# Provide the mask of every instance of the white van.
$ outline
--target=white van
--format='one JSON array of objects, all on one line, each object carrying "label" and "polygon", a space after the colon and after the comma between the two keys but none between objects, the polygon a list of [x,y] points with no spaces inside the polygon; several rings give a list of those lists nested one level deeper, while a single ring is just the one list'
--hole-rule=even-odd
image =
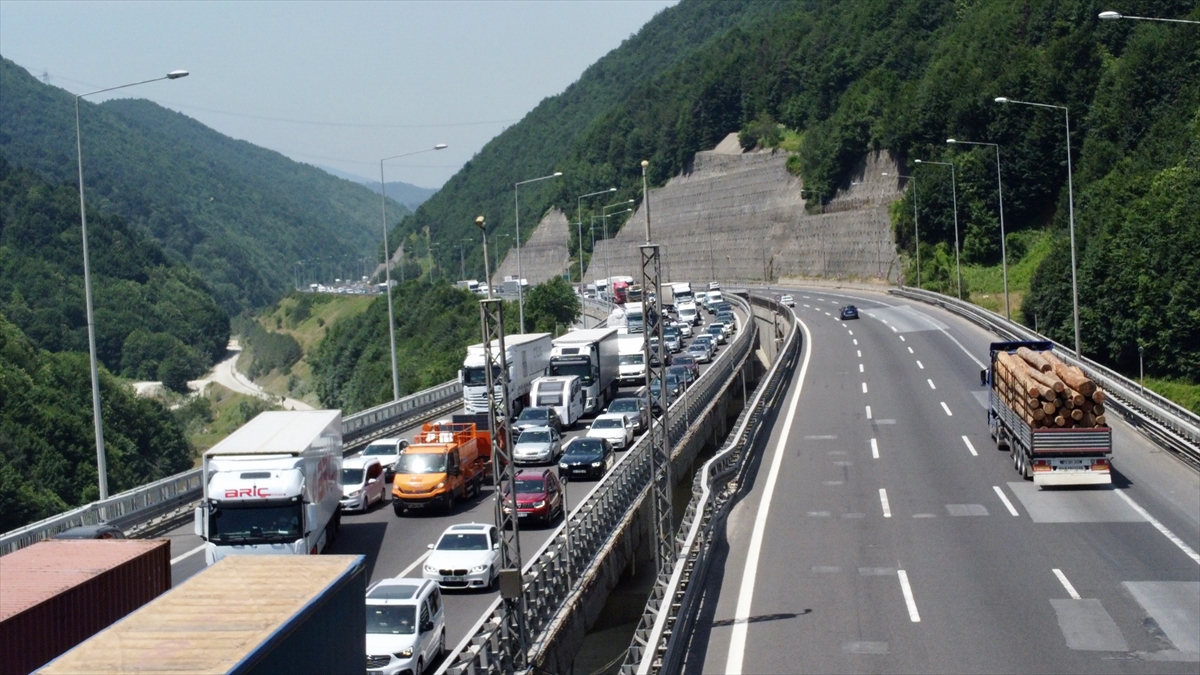
[{"label": "white van", "polygon": [[563,375],[561,376],[545,376],[537,378],[532,384],[531,395],[531,404],[535,407],[554,408],[563,425],[563,430],[568,429],[575,424],[583,414],[585,399],[581,379],[575,375]]},{"label": "white van", "polygon": [[385,675],[397,675],[402,672],[420,675],[445,652],[445,615],[442,596],[437,583],[429,580],[408,578],[387,578],[371,586],[366,593],[366,661],[369,672]]},{"label": "white van", "polygon": [[707,292],[707,298],[705,306],[711,313],[715,304],[723,301],[723,296],[720,290],[715,290]]}]

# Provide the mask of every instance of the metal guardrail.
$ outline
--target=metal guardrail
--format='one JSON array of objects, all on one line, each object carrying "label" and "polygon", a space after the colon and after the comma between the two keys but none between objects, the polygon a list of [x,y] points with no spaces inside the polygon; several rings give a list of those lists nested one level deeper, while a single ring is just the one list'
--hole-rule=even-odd
[{"label": "metal guardrail", "polygon": [[771,368],[740,415],[733,432],[722,447],[696,474],[691,498],[677,534],[677,557],[673,564],[660,571],[660,597],[651,596],[620,670],[621,675],[679,672],[690,638],[692,626],[715,544],[719,539],[717,529],[726,516],[750,463],[746,461],[758,444],[764,418],[780,405],[785,395],[800,352],[801,342],[798,324],[791,309],[759,296],[752,296],[752,302],[790,319],[790,329]]},{"label": "metal guardrail", "polygon": [[[1145,391],[1134,381],[1086,357],[1076,357],[1071,349],[1054,341],[1055,350],[1060,359],[1083,370],[1107,392],[1109,399],[1106,404],[1119,411],[1127,420],[1141,428],[1158,443],[1191,464],[1200,467],[1200,416],[1153,392]],[[890,289],[891,294],[936,305],[953,312],[986,329],[1009,340],[1051,340],[1023,326],[1008,320],[979,306],[933,292],[909,288]]]},{"label": "metal guardrail", "polygon": [[[568,515],[542,546],[523,566],[522,574],[526,603],[526,626],[532,661],[540,650],[542,637],[558,620],[574,594],[598,568],[599,555],[613,545],[613,538],[633,515],[633,506],[640,503],[650,488],[650,449],[644,433]],[[747,317],[734,339],[688,391],[688,395],[677,398],[669,407],[669,438],[672,448],[686,433],[691,422],[712,403],[714,396],[733,381],[733,376],[752,353],[756,328],[748,303],[737,296],[727,296],[742,307]],[[500,602],[498,598],[448,656],[436,673],[454,675],[499,672],[502,663]],[[569,525],[571,547],[567,546],[566,532]]]},{"label": "metal guardrail", "polygon": [[[109,522],[129,531],[197,501],[202,493],[201,470],[196,468],[118,494],[39,521],[0,536],[0,555],[4,555],[55,535],[72,527]],[[436,411],[440,407],[461,397],[461,385],[455,380],[343,418],[343,446],[351,447],[401,426],[414,417]]]}]

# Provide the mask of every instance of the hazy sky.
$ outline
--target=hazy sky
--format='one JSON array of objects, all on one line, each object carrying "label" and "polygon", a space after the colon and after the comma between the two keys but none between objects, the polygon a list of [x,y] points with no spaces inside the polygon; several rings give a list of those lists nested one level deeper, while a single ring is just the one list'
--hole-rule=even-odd
[{"label": "hazy sky", "polygon": [[150,78],[178,68],[191,71],[189,78],[147,84],[114,94],[148,99],[188,115],[221,132],[285,154],[293,159],[377,179],[380,158],[448,142],[450,148],[387,163],[387,180],[437,188],[503,128],[519,120],[543,98],[559,93],[592,64],[676,0],[429,2],[86,2],[1,0],[0,5],[0,54],[73,94]]}]

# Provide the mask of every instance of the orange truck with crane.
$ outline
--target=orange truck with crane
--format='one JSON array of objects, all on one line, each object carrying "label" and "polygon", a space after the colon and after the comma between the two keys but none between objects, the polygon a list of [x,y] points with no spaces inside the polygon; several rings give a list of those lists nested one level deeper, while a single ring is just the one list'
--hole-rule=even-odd
[{"label": "orange truck with crane", "polygon": [[400,517],[410,510],[442,507],[451,512],[458,500],[465,500],[479,494],[484,484],[492,479],[492,434],[488,428],[488,415],[454,415],[451,420],[426,423],[404,450],[397,461],[393,480],[392,501],[395,514]]}]

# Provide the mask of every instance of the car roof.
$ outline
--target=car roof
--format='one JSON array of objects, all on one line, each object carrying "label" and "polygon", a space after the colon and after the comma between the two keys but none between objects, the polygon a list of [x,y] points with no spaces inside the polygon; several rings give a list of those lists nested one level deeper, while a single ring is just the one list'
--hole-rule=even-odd
[{"label": "car roof", "polygon": [[415,604],[420,601],[427,592],[431,591],[434,582],[425,579],[405,578],[386,578],[370,586],[366,593],[366,601],[373,604]]},{"label": "car roof", "polygon": [[375,457],[354,456],[343,460],[343,469],[356,469],[365,468],[372,464],[380,464],[379,459]]},{"label": "car roof", "polygon": [[485,532],[492,526],[488,524],[478,523],[467,523],[465,524],[458,524],[448,527],[443,534],[453,532],[457,533],[468,532]]},{"label": "car roof", "polygon": [[544,479],[548,474],[552,474],[551,469],[522,469],[516,473],[515,477],[517,480],[524,479],[540,478]]},{"label": "car roof", "polygon": [[625,415],[621,413],[604,413],[595,417],[594,421],[604,419],[619,419],[623,420],[626,419]]},{"label": "car roof", "polygon": [[527,427],[521,431],[521,434],[532,431],[553,431],[552,427],[544,426],[530,426],[532,427]]},{"label": "car roof", "polygon": [[548,413],[553,411],[553,408],[549,407],[539,406],[528,406],[522,410],[521,415],[523,415],[527,412],[543,412]]}]

